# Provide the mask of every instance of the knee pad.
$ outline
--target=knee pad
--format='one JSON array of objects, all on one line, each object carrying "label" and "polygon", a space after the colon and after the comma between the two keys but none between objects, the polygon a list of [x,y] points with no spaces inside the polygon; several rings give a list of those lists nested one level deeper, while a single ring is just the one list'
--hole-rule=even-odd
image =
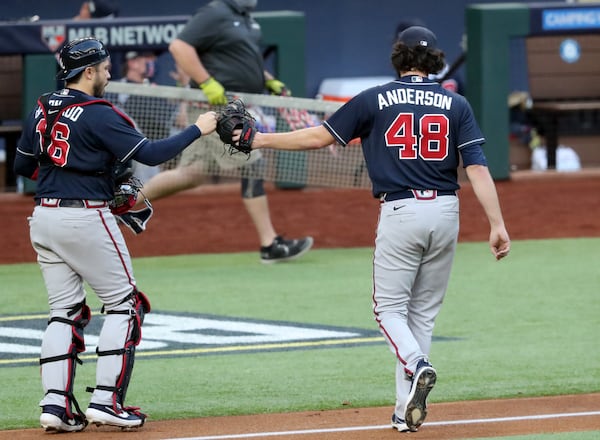
[{"label": "knee pad", "polygon": [[119,304],[109,309],[103,309],[106,315],[100,336],[96,352],[98,357],[97,374],[97,384],[95,388],[88,387],[86,391],[93,392],[97,390],[106,392],[110,394],[113,405],[119,405],[123,407],[134,364],[136,347],[141,341],[142,335],[141,328],[144,320],[145,314],[150,312],[151,308],[150,303],[146,295],[135,289]]},{"label": "knee pad", "polygon": [[249,199],[265,195],[264,182],[263,178],[265,165],[265,159],[261,157],[261,158],[242,168],[241,173],[242,177],[241,182],[241,190],[242,198]]},{"label": "knee pad", "polygon": [[249,178],[243,177],[241,181],[241,188],[242,198],[247,199],[255,198],[262,196],[266,194],[264,187],[264,181],[261,179]]},{"label": "knee pad", "polygon": [[[46,394],[57,394],[65,397],[66,414],[70,418],[79,419],[71,410],[74,405],[78,415],[85,421],[84,415],[73,393],[76,367],[77,363],[82,364],[77,354],[85,351],[84,330],[91,318],[91,311],[84,301],[72,307],[65,312],[52,310],[42,345],[42,350],[39,362],[41,366],[42,379]],[[66,383],[63,382],[66,376]]]}]

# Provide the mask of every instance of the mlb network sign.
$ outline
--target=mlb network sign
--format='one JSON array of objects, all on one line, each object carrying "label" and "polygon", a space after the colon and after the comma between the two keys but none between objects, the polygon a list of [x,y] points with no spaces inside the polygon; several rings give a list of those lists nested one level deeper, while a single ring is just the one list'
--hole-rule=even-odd
[{"label": "mlb network sign", "polygon": [[183,28],[185,24],[165,23],[160,24],[109,26],[101,26],[72,28],[68,28],[67,41],[92,35],[99,39],[108,46],[112,47],[129,46],[158,46],[167,45],[174,40]]},{"label": "mlb network sign", "polygon": [[114,49],[145,48],[166,48],[172,40],[174,40],[186,24],[186,18],[173,18],[172,20],[152,21],[146,20],[121,22],[113,21],[103,21],[95,20],[93,24],[71,24],[67,25],[46,24],[41,27],[41,38],[51,51],[57,51],[67,41],[90,36],[96,37],[109,47]]},{"label": "mlb network sign", "polygon": [[[151,357],[197,356],[206,355],[246,353],[251,352],[326,348],[370,344],[383,342],[383,338],[377,330],[308,325],[299,323],[272,321],[260,321],[219,316],[157,312],[146,314],[142,330],[142,340],[136,351],[136,358]],[[48,317],[45,313],[40,315],[0,316],[0,367],[31,365],[38,364],[41,344]],[[96,359],[95,352],[104,316],[94,315],[85,330],[86,351],[80,355],[81,359]]]}]

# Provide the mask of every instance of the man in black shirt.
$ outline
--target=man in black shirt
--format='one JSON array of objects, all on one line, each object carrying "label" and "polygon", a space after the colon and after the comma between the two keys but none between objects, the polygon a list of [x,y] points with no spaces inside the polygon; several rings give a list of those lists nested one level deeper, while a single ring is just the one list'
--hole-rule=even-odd
[{"label": "man in black shirt", "polygon": [[[191,78],[192,85],[201,87],[210,105],[222,105],[227,103],[225,91],[261,94],[266,89],[274,94],[283,95],[290,94],[284,84],[265,70],[260,46],[261,28],[249,13],[256,7],[256,0],[214,0],[199,9],[186,25],[177,38],[171,42],[169,49],[179,67]],[[314,242],[311,236],[298,239],[286,239],[277,234],[271,220],[263,179],[264,159],[259,151],[253,152],[251,156],[223,154],[223,144],[216,134],[193,144],[182,157],[178,168],[162,172],[144,185],[144,195],[152,201],[200,185],[206,174],[203,167],[205,161],[215,161],[221,169],[242,168],[241,188],[243,201],[259,235],[260,245],[260,258],[263,263],[272,263],[296,258],[308,251]]]}]

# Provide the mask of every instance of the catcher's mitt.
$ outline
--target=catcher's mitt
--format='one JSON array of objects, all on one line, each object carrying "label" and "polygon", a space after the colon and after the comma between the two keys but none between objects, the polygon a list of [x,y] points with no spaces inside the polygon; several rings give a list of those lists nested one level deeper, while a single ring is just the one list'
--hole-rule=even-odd
[{"label": "catcher's mitt", "polygon": [[[256,132],[255,121],[251,114],[247,111],[243,102],[239,99],[235,99],[227,104],[220,113],[218,117],[216,130],[221,140],[226,144],[230,146],[229,153],[233,154],[237,152],[248,154],[252,151],[251,145]],[[235,130],[241,130],[239,141],[235,144],[232,138]]]},{"label": "catcher's mitt", "polygon": [[109,203],[109,208],[114,215],[121,215],[129,211],[136,204],[139,190],[142,188],[143,184],[138,178],[132,176],[116,185],[114,197]]}]

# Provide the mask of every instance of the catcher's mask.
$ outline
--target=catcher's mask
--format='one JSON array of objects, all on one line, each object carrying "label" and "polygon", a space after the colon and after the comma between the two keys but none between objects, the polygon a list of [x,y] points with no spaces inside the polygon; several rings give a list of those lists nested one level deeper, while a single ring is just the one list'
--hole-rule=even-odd
[{"label": "catcher's mask", "polygon": [[87,37],[73,40],[63,47],[59,55],[59,62],[62,70],[55,76],[59,80],[67,80],[74,77],[81,72],[87,67],[93,66],[102,62],[110,56],[108,51],[100,40],[93,37]]}]

